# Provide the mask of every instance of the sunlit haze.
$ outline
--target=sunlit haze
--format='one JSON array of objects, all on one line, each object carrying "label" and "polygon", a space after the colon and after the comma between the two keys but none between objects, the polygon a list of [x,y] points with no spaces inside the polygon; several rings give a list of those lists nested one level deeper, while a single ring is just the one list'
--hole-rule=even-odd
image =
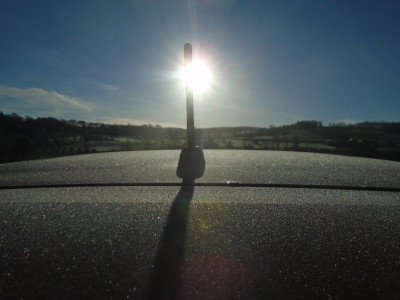
[{"label": "sunlit haze", "polygon": [[[375,121],[400,121],[400,1],[240,1],[236,0],[208,1],[181,0],[173,1],[17,1],[0,2],[0,111],[34,117],[44,116],[97,122],[127,124],[159,124],[163,126],[186,127],[184,76],[194,87],[195,127],[240,126],[255,126],[264,127],[294,123],[300,120],[318,120],[324,123]],[[183,47],[187,42],[193,45],[193,72],[182,72],[184,63]]]},{"label": "sunlit haze", "polygon": [[200,95],[204,93],[208,89],[212,82],[212,75],[210,70],[208,66],[204,62],[195,60],[191,65],[186,68],[183,68],[180,73],[180,76],[184,83],[188,85],[189,88],[193,89],[194,95]]}]

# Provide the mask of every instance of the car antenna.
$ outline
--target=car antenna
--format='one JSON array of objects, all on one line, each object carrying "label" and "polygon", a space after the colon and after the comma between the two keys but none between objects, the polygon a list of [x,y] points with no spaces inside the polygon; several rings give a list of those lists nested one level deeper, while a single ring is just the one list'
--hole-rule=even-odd
[{"label": "car antenna", "polygon": [[[194,182],[195,179],[203,176],[205,168],[205,162],[203,150],[198,146],[196,146],[195,135],[194,117],[193,100],[193,88],[188,79],[186,85],[186,101],[187,123],[187,146],[181,150],[180,156],[177,169],[177,176],[183,179],[184,182]],[[184,45],[184,66],[186,70],[190,69],[192,64],[192,46],[189,42]]]},{"label": "car antenna", "polygon": [[[193,98],[193,87],[187,79],[186,86],[186,101],[187,123],[187,147],[195,147],[195,132],[194,121]],[[188,43],[184,45],[184,66],[187,71],[192,65],[192,44]]]}]

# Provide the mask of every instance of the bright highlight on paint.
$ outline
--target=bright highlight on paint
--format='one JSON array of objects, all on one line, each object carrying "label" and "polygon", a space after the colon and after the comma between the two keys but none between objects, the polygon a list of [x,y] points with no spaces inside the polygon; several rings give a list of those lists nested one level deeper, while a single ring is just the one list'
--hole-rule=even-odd
[{"label": "bright highlight on paint", "polygon": [[197,94],[203,93],[210,85],[212,81],[212,76],[210,71],[208,67],[205,63],[199,61],[195,61],[188,67],[183,69],[180,76],[183,81],[187,84],[189,88],[192,88],[193,92]]}]

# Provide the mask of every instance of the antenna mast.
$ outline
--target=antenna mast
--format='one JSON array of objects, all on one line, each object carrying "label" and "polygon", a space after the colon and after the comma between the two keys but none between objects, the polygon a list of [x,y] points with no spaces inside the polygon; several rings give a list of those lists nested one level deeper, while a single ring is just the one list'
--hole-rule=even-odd
[{"label": "antenna mast", "polygon": [[[188,81],[187,83],[186,81],[186,98],[187,120],[187,143],[188,147],[194,147],[195,145],[195,131],[194,122],[193,99],[193,88]],[[184,62],[185,68],[190,68],[190,67],[192,63],[192,44],[188,43],[184,45]]]}]

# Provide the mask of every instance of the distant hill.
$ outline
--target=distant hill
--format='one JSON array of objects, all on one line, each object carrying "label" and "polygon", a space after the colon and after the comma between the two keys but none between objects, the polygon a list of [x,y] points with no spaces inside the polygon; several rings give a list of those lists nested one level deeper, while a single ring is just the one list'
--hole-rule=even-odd
[{"label": "distant hill", "polygon": [[[164,149],[180,149],[186,145],[186,130],[179,128],[163,128],[158,125],[114,125],[72,120],[62,120],[51,117],[39,118],[22,117],[15,114],[8,115],[0,112],[0,163],[25,160],[95,152]],[[330,153],[378,158],[400,161],[400,122],[366,122],[349,125],[341,123],[324,126],[320,121],[300,121],[294,124],[265,128],[246,126],[234,127],[196,128],[196,143],[205,149],[242,149],[265,150],[300,151]]]}]

